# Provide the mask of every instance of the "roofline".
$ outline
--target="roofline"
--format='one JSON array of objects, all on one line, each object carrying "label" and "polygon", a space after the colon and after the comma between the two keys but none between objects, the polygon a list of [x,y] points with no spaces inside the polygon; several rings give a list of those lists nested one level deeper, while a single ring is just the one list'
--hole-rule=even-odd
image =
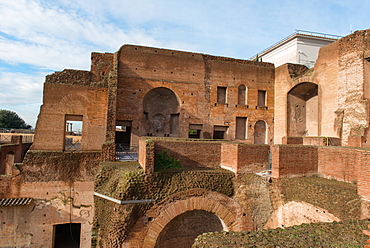
[{"label": "roofline", "polygon": [[[343,36],[328,34],[316,32],[301,30],[296,29],[295,32],[283,39],[277,42],[269,47],[258,53],[257,54],[258,56],[262,56],[269,52],[275,48],[299,36],[300,37],[305,37],[318,38],[316,39],[335,41],[339,39],[343,38]],[[251,57],[250,56],[250,60],[256,59],[256,55],[255,55]]]}]

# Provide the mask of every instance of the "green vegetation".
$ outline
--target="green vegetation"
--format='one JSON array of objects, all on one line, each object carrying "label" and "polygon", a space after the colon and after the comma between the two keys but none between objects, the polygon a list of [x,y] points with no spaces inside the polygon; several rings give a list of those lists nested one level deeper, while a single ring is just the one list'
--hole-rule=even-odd
[{"label": "green vegetation", "polygon": [[1,109],[0,110],[0,128],[5,128],[24,129],[30,129],[31,127],[31,125],[26,124],[26,122],[14,112],[9,110]]},{"label": "green vegetation", "polygon": [[166,150],[162,150],[160,153],[156,154],[154,170],[157,171],[167,169],[178,169],[182,168],[182,167],[179,162],[179,160],[173,157],[168,156]]},{"label": "green vegetation", "polygon": [[277,229],[260,231],[242,232],[222,232],[206,233],[197,237],[193,246],[194,248],[213,247],[249,247],[260,248],[285,247],[304,248],[313,247],[317,248],[326,247],[349,248],[362,248],[366,243],[368,236],[362,234],[362,230],[366,230],[370,220],[358,220],[356,221],[350,221],[327,223],[304,224],[299,226],[295,226],[284,229],[279,228]]}]

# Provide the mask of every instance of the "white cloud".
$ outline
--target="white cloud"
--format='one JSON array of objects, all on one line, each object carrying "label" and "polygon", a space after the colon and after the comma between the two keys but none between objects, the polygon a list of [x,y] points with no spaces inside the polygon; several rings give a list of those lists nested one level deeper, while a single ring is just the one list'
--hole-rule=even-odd
[{"label": "white cloud", "polygon": [[[134,44],[198,52],[240,58],[248,58],[293,32],[295,28],[344,35],[348,33],[350,24],[353,24],[353,29],[364,29],[368,23],[367,17],[370,7],[367,0],[356,0],[352,1],[340,0],[336,1],[302,0],[265,1],[255,0],[190,0],[184,1],[162,0],[48,0],[0,0],[0,60],[12,66],[0,68],[0,107],[16,108],[22,111],[27,108],[27,115],[31,114],[30,108],[39,104],[41,100],[42,84],[45,75],[38,76],[39,69],[58,70],[68,68],[89,70],[90,64],[90,52],[116,52],[122,44]],[[15,65],[30,65],[27,71],[32,71],[30,75],[26,73],[15,73],[13,70]]]}]

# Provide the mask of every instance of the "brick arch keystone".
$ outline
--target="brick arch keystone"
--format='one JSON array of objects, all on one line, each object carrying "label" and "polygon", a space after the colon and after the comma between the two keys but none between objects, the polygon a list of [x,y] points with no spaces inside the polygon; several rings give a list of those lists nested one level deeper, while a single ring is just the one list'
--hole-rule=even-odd
[{"label": "brick arch keystone", "polygon": [[209,191],[202,189],[193,189],[187,191],[178,193],[166,199],[146,212],[146,217],[149,221],[145,229],[146,230],[143,236],[143,240],[142,247],[154,247],[159,236],[162,231],[167,224],[176,217],[186,212],[196,210],[203,210],[215,214],[221,220],[227,231],[232,231],[251,230],[253,226],[250,214],[247,214],[235,200],[217,192]]}]

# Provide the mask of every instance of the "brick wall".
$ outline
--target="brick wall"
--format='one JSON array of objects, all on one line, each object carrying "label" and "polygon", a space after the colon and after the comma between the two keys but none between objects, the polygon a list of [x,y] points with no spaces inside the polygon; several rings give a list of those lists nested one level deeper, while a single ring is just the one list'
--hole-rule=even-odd
[{"label": "brick wall", "polygon": [[155,142],[155,152],[156,154],[162,151],[162,150],[166,150],[168,156],[174,157],[180,160],[180,164],[185,167],[212,167],[219,166],[221,161],[221,143],[217,142],[184,141],[169,141],[159,140]]},{"label": "brick wall", "polygon": [[358,194],[364,199],[369,201],[370,199],[370,179],[369,181],[370,175],[370,151],[364,151],[361,155],[361,162],[358,169]]},{"label": "brick wall", "polygon": [[233,143],[223,143],[221,146],[221,167],[228,170],[235,172],[233,173],[238,173],[238,146],[240,145]]},{"label": "brick wall", "polygon": [[254,173],[259,172],[262,170],[266,169],[268,164],[268,153],[270,149],[270,145],[255,145],[239,144],[238,149],[238,172],[241,173],[246,173],[250,172]]},{"label": "brick wall", "polygon": [[276,145],[271,147],[272,155],[272,177],[278,178],[283,177],[296,176],[300,176],[317,173],[318,167],[318,152],[317,147],[304,146],[298,145],[294,146],[288,145]]},{"label": "brick wall", "polygon": [[347,148],[341,147],[318,147],[318,173],[323,177],[337,180],[347,182],[357,182],[358,172],[358,167],[360,166],[362,158],[362,154],[365,150]]}]

